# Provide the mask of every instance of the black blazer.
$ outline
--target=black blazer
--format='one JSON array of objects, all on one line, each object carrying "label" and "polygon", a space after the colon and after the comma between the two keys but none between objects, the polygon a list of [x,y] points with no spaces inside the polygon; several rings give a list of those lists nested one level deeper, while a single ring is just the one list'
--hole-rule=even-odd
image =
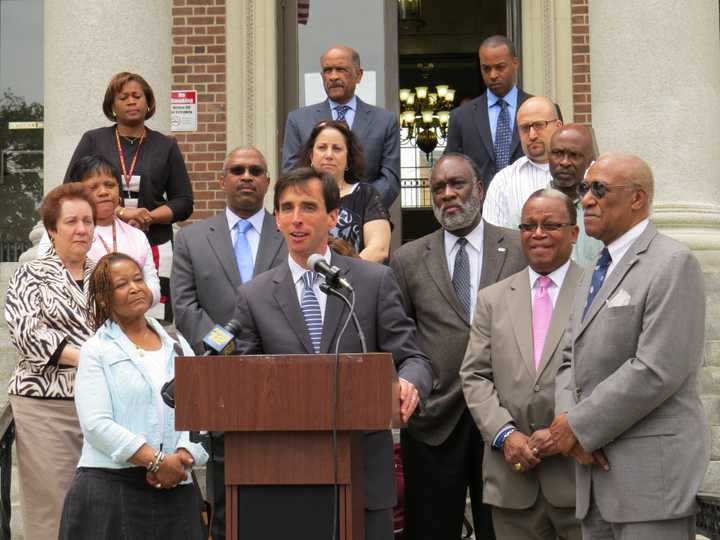
[{"label": "black blazer", "polygon": [[[489,120],[487,101],[487,93],[483,94],[464,105],[453,110],[450,115],[448,137],[445,152],[457,152],[469,156],[480,169],[486,192],[490,183],[497,172],[496,159]],[[516,122],[514,117],[512,121],[513,126],[510,163],[525,155],[520,144]],[[531,96],[518,87],[517,108],[527,99]]]},{"label": "black blazer", "polygon": [[[137,170],[141,176],[138,206],[152,210],[163,205],[169,206],[173,212],[173,222],[187,220],[193,212],[193,192],[183,157],[175,139],[148,128],[137,164]],[[117,150],[115,134],[115,125],[91,130],[84,133],[70,160],[69,166],[65,176],[66,180],[74,162],[81,157],[92,154],[101,156],[115,165],[122,175],[122,170]],[[151,245],[162,244],[172,239],[172,226],[168,224],[156,224],[149,227],[148,238]],[[128,168],[130,163],[126,161]]]}]

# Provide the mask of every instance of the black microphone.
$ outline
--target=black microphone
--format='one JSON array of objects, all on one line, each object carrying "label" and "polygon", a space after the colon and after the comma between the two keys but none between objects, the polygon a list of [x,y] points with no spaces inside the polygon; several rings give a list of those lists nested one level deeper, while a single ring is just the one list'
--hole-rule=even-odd
[{"label": "black microphone", "polygon": [[345,288],[352,291],[353,289],[349,282],[344,278],[339,275],[341,271],[337,266],[332,266],[319,254],[312,254],[308,259],[308,266],[313,270],[323,275],[327,284],[332,287],[338,288],[339,287]]},{"label": "black microphone", "polygon": [[[241,331],[240,323],[236,320],[232,318],[225,326],[215,325],[207,335],[203,339],[203,344],[207,350],[202,356],[223,355],[228,355],[235,351],[234,339],[240,335]],[[164,384],[161,390],[161,396],[165,404],[172,408],[175,408],[175,378]]]}]

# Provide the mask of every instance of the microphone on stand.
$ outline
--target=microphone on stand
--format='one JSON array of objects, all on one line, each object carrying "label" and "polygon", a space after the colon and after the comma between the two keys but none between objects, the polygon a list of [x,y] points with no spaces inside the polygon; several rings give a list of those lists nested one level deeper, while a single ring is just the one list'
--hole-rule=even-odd
[{"label": "microphone on stand", "polygon": [[320,254],[312,254],[308,259],[308,266],[314,271],[319,273],[325,277],[325,282],[331,287],[336,289],[340,288],[344,288],[352,291],[353,289],[349,282],[344,278],[339,275],[341,271],[338,267],[330,265]]},{"label": "microphone on stand", "polygon": [[[228,355],[235,351],[235,347],[234,340],[240,335],[241,331],[240,323],[236,320],[232,318],[225,326],[215,325],[203,339],[203,344],[207,350],[202,356],[224,355]],[[172,408],[175,408],[175,378],[164,384],[161,390],[161,396],[165,404]]]}]

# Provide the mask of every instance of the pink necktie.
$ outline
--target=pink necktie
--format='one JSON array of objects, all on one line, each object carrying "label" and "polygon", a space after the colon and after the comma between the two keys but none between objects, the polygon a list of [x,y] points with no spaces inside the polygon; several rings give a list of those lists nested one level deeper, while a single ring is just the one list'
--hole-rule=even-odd
[{"label": "pink necktie", "polygon": [[545,341],[551,320],[553,308],[552,301],[547,290],[553,282],[548,276],[541,276],[537,279],[532,307],[532,319],[533,353],[534,363],[536,370],[539,368]]}]

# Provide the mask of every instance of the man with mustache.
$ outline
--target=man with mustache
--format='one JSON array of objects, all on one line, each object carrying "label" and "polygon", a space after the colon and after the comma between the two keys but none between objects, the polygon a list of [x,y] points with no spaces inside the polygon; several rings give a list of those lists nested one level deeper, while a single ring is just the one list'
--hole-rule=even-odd
[{"label": "man with mustache", "polygon": [[483,469],[485,499],[491,505],[496,536],[501,540],[581,540],[580,524],[574,517],[575,495],[573,460],[561,455],[551,442],[548,429],[554,417],[554,383],[557,370],[562,360],[562,343],[575,291],[584,271],[569,259],[578,232],[576,209],[572,200],[559,191],[545,188],[531,194],[522,210],[521,241],[530,266],[505,280],[480,291],[468,347],[460,373],[468,407],[486,442]]},{"label": "man with mustache", "polygon": [[483,180],[474,162],[463,154],[444,154],[431,171],[430,188],[435,216],[443,228],[403,246],[392,256],[390,265],[396,274],[407,313],[416,323],[420,348],[431,360],[437,377],[431,393],[424,406],[412,418],[401,434],[402,453],[405,477],[405,540],[460,538],[468,487],[471,496],[476,538],[494,539],[489,507],[482,502],[482,464],[484,444],[464,401],[459,376],[459,369],[465,353],[478,290],[517,272],[526,266],[517,231],[504,230],[483,221],[481,213],[484,194]]},{"label": "man with mustache", "polygon": [[371,183],[380,194],[385,208],[389,209],[400,191],[400,141],[399,124],[396,115],[386,110],[367,104],[355,95],[356,86],[360,83],[363,73],[359,53],[348,47],[340,45],[329,48],[321,57],[321,74],[327,99],[320,103],[300,108],[289,113],[285,127],[282,154],[283,171],[287,172],[297,164],[296,154],[309,137],[312,130],[318,122],[326,120],[344,121],[361,142],[365,161],[365,181]]},{"label": "man with mustache", "polygon": [[[255,147],[239,147],[230,152],[224,162],[218,186],[225,192],[226,209],[215,216],[182,228],[176,237],[171,279],[171,287],[176,327],[186,338],[198,355],[204,352],[202,340],[216,324],[224,325],[232,318],[237,302],[236,288],[256,275],[282,263],[287,258],[287,249],[283,237],[277,230],[274,218],[263,207],[263,200],[270,183],[265,158]],[[224,439],[222,433],[211,433],[211,460],[207,466],[207,492],[213,505],[212,538],[225,539]]]},{"label": "man with mustache", "polygon": [[538,96],[527,99],[519,108],[517,114],[517,126],[524,155],[507,167],[498,172],[488,190],[484,205],[483,212],[486,221],[498,226],[514,229],[520,224],[523,205],[532,193],[539,189],[547,187],[551,179],[548,162],[550,140],[557,129],[562,126],[562,121],[558,119],[556,105],[547,98]]},{"label": "man with mustache", "polygon": [[576,263],[583,267],[591,267],[603,246],[601,241],[589,236],[585,231],[583,213],[578,188],[584,177],[586,171],[595,157],[591,132],[586,126],[579,124],[566,124],[556,130],[551,139],[548,159],[550,173],[552,177],[551,186],[561,191],[574,202],[578,215],[578,222],[579,232],[576,243],[573,247],[572,258]]},{"label": "man with mustache", "polygon": [[452,111],[450,118],[446,152],[457,152],[467,154],[478,166],[487,190],[495,174],[524,155],[515,126],[516,113],[521,104],[531,96],[515,85],[520,64],[515,52],[514,44],[506,36],[494,35],[484,40],[479,49],[479,58],[482,78],[487,88],[485,93]]}]

